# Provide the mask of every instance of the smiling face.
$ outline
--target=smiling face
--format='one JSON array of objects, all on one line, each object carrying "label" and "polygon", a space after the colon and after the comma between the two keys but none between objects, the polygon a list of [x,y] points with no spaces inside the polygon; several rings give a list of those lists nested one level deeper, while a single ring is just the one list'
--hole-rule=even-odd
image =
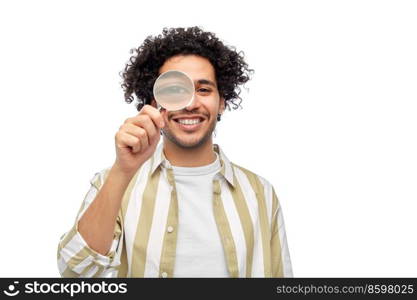
[{"label": "smiling face", "polygon": [[224,100],[220,97],[215,76],[215,71],[211,63],[206,59],[202,57],[194,55],[177,55],[167,60],[162,66],[159,71],[160,74],[172,70],[178,70],[184,72],[193,80],[195,88],[195,93],[194,100],[190,105],[183,109],[178,111],[170,111],[162,110],[161,112],[166,124],[162,131],[165,137],[170,141],[176,145],[183,148],[196,148],[211,140],[211,137],[217,122],[217,114],[224,112]]}]

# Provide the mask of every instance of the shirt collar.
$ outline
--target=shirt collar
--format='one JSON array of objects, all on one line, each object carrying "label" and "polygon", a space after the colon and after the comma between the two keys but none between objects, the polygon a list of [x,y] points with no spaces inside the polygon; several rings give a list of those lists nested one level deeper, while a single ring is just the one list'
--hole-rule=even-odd
[{"label": "shirt collar", "polygon": [[[231,162],[220,148],[218,144],[213,144],[213,149],[219,156],[220,161],[221,165],[220,173],[227,181],[229,183],[235,188],[234,177],[234,171]],[[152,175],[160,165],[170,168],[171,166],[169,162],[166,158],[163,152],[163,142],[158,144],[156,149],[151,159],[151,171],[150,175]]]}]

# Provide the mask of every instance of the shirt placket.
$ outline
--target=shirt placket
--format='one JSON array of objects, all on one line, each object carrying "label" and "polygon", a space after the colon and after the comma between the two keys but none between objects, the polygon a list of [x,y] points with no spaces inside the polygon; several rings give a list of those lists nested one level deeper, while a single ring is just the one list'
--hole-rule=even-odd
[{"label": "shirt placket", "polygon": [[166,170],[167,179],[171,187],[170,203],[166,225],[162,251],[161,255],[161,259],[159,271],[159,277],[166,278],[172,278],[174,273],[174,269],[176,252],[176,248],[178,227],[178,201],[177,194],[173,172],[172,168],[168,167]]}]

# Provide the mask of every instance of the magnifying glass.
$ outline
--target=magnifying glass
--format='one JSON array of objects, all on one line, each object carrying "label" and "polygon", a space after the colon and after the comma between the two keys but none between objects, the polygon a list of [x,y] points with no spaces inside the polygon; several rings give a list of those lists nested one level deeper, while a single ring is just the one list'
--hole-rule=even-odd
[{"label": "magnifying glass", "polygon": [[195,88],[192,80],[186,73],[176,70],[172,70],[160,74],[156,81],[154,85],[153,90],[154,97],[158,105],[158,109],[164,108],[169,111],[174,111],[183,109],[191,104],[194,99],[194,92]]}]

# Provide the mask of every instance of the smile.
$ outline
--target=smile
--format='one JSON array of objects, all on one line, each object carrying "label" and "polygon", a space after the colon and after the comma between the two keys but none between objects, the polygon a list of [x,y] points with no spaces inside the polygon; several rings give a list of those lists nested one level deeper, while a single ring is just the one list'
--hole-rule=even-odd
[{"label": "smile", "polygon": [[177,119],[176,121],[181,124],[188,125],[192,125],[197,124],[201,122],[202,122],[202,120],[198,118],[199,119]]},{"label": "smile", "polygon": [[201,127],[205,120],[205,118],[197,116],[183,116],[181,117],[173,118],[173,120],[177,125],[180,129],[186,132],[193,132],[197,130]]}]

